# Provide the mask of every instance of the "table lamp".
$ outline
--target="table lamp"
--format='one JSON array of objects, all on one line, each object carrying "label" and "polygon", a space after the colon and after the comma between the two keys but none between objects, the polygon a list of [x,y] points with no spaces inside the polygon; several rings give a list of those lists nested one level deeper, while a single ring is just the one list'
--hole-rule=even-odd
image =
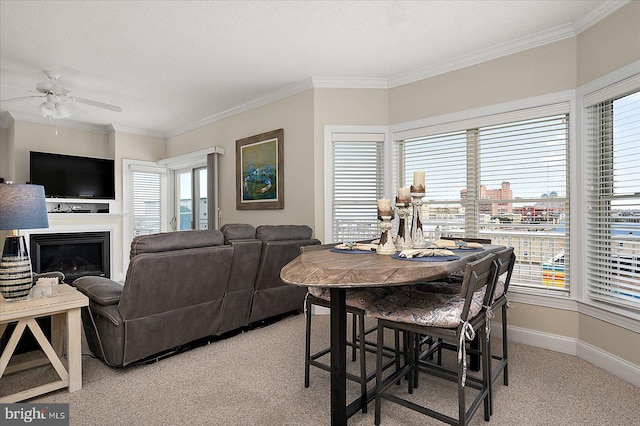
[{"label": "table lamp", "polygon": [[24,236],[18,234],[18,230],[23,229],[45,228],[49,226],[48,221],[44,189],[42,185],[20,184],[14,184],[9,182],[0,184],[0,230],[13,230],[12,235],[6,237],[0,263],[0,292],[7,301],[27,300],[33,285],[31,263]]}]

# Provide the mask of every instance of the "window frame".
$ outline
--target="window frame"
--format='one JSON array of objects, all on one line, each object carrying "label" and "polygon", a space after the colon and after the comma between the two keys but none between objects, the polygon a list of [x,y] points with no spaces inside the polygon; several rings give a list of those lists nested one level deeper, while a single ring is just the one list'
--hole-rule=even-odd
[{"label": "window frame", "polygon": [[[576,97],[580,105],[580,131],[579,138],[585,147],[591,141],[587,140],[590,130],[590,106],[627,94],[632,91],[640,89],[640,60],[599,78],[580,87],[576,92]],[[640,333],[640,310],[629,309],[593,299],[589,295],[587,279],[587,252],[581,250],[579,262],[581,268],[577,271],[580,276],[580,282],[579,291],[575,296],[578,302],[585,307],[584,310],[588,312],[598,312],[597,317]],[[586,244],[589,230],[587,221],[588,203],[588,190],[589,174],[594,172],[587,163],[586,153],[580,152],[577,165],[581,184],[580,192],[581,200],[580,209],[581,213],[580,220],[581,226],[580,230],[581,244]],[[605,318],[599,313],[605,312]]]},{"label": "window frame", "polygon": [[391,157],[390,151],[391,147],[389,135],[389,128],[385,126],[330,125],[326,125],[324,131],[324,158],[326,159],[324,173],[325,177],[324,194],[324,203],[325,207],[324,216],[324,241],[330,242],[334,242],[332,233],[333,225],[333,180],[332,178],[334,169],[333,158],[333,133],[350,134],[356,139],[358,135],[375,134],[382,134],[384,139],[383,146],[384,178],[382,186],[382,191],[385,198],[390,198],[391,167],[389,167],[387,159]]}]

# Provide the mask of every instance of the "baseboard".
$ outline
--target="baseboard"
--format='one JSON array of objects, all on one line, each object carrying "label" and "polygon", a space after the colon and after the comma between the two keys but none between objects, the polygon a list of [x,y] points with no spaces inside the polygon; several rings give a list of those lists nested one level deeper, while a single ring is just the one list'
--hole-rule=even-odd
[{"label": "baseboard", "polygon": [[[509,326],[509,340],[515,342],[534,346],[558,352],[576,356],[632,384],[637,387],[640,387],[640,367],[589,344],[576,339],[518,327]],[[502,331],[502,325],[498,323],[493,323],[491,333],[497,335],[501,335]]]},{"label": "baseboard", "polygon": [[577,356],[582,359],[640,388],[640,367],[616,356],[608,353],[601,349],[584,342],[579,341],[577,347]]}]

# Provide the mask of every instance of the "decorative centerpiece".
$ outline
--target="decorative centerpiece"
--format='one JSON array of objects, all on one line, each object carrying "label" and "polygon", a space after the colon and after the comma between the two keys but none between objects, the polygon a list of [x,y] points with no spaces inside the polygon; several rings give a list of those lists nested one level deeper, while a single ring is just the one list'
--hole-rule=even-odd
[{"label": "decorative centerpiece", "polygon": [[396,254],[396,249],[390,234],[390,230],[392,229],[392,225],[391,221],[394,217],[394,211],[391,205],[391,199],[377,199],[378,209],[378,219],[381,221],[380,226],[382,232],[379,243],[376,249],[377,254],[388,255]]},{"label": "decorative centerpiece", "polygon": [[410,195],[412,199],[413,212],[412,219],[411,232],[412,248],[426,248],[426,244],[420,216],[420,212],[423,198],[425,194],[425,172],[419,171],[414,172],[413,183],[410,188]]},{"label": "decorative centerpiece", "polygon": [[399,221],[398,232],[396,240],[396,248],[400,251],[413,248],[408,219],[411,213],[410,207],[411,205],[410,188],[399,188],[397,197],[396,198],[396,206],[398,213]]}]

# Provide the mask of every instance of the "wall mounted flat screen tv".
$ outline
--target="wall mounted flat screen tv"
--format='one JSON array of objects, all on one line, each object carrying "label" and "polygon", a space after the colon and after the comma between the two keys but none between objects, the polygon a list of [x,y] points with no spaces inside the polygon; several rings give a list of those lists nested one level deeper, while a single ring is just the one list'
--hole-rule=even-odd
[{"label": "wall mounted flat screen tv", "polygon": [[45,196],[49,198],[115,199],[115,172],[113,160],[30,151],[30,183],[43,185],[45,190]]}]

